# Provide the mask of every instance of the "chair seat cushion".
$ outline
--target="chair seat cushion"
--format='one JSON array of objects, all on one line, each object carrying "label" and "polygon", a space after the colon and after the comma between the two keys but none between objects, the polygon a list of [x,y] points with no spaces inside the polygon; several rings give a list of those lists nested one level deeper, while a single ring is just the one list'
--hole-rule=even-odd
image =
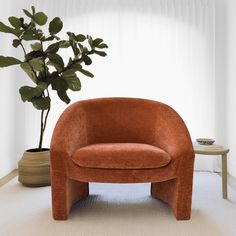
[{"label": "chair seat cushion", "polygon": [[100,143],[98,144],[94,144],[83,147],[77,150],[72,157],[73,162],[78,165],[82,167],[93,168],[116,169],[144,169],[157,168],[165,166],[171,161],[170,155],[161,149],[157,147],[151,145],[138,143]]}]

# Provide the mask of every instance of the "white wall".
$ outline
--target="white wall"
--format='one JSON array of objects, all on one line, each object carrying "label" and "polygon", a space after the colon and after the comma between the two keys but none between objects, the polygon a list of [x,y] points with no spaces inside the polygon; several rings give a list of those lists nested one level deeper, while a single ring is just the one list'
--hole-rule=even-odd
[{"label": "white wall", "polygon": [[[29,80],[22,70],[17,65],[9,68],[1,68],[0,79],[1,84],[0,101],[1,110],[0,121],[0,148],[1,152],[0,163],[0,178],[4,176],[17,167],[17,163],[25,150],[36,146],[38,140],[33,137],[38,137],[39,127],[31,124],[39,121],[39,113],[33,109],[29,103],[23,103],[20,98],[19,89],[21,86],[29,84]],[[1,33],[0,38],[1,40],[0,55],[13,56],[23,60],[23,55],[20,49],[13,48],[11,44],[13,37],[10,35]],[[12,15],[19,15],[19,9],[12,2],[14,1],[8,1],[0,9],[0,21],[6,22],[8,17]]]},{"label": "white wall", "polygon": [[[227,66],[226,68],[227,63],[226,40],[227,36],[226,31],[226,27],[227,5],[227,1],[223,0],[215,0],[215,58],[215,78],[216,82],[215,93],[215,102],[216,106],[215,113],[215,138],[218,144],[227,145],[226,140],[226,92],[227,70]],[[220,155],[217,159],[214,157],[210,157],[218,160],[214,163],[216,164],[215,168],[219,171],[221,170],[221,160]]]},{"label": "white wall", "polygon": [[[226,29],[226,36],[225,41],[222,42],[226,49],[226,79],[227,77],[226,86],[226,125],[225,127],[227,131],[226,138],[226,142],[230,149],[229,160],[228,165],[229,173],[236,177],[236,0],[227,0],[227,10],[226,25],[224,26]],[[223,31],[223,26],[222,29]]]},{"label": "white wall", "polygon": [[[223,144],[229,147],[230,151],[228,157],[228,172],[236,178],[236,147],[235,143],[236,135],[236,69],[236,14],[236,0],[216,0],[216,37],[215,46],[216,58],[215,62],[216,66],[215,70],[216,72],[216,119],[216,135],[218,140]],[[218,167],[222,164],[218,161]]]},{"label": "white wall", "polygon": [[[12,67],[10,68],[1,68],[0,79],[1,84],[0,99],[0,105],[1,109],[0,118],[0,148],[1,152],[0,163],[0,178],[4,176],[17,167],[17,162],[21,157],[23,152],[27,147],[26,133],[25,133],[27,121],[26,121],[30,116],[26,106],[21,102],[19,92],[19,88],[23,83],[27,83],[28,79],[24,76],[22,71],[16,67]],[[8,35],[4,35],[1,33],[1,37],[0,55],[9,55],[19,57],[19,50],[16,50],[11,46],[12,36]],[[15,14],[15,9],[11,3],[7,2],[4,6],[0,8],[0,20],[5,22],[8,17]]]}]

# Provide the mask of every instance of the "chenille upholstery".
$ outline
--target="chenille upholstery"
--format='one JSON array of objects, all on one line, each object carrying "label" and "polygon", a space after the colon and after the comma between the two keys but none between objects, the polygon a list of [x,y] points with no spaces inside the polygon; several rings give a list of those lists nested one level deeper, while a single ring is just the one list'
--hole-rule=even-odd
[{"label": "chenille upholstery", "polygon": [[84,167],[93,168],[116,169],[149,169],[161,167],[167,165],[171,159],[170,155],[161,149],[152,145],[135,143],[101,143],[89,145],[85,147],[80,148],[74,153],[72,157],[72,161],[79,166]]},{"label": "chenille upholstery", "polygon": [[129,98],[102,98],[79,101],[69,106],[63,113],[57,123],[53,133],[50,150],[51,162],[52,204],[54,220],[67,220],[72,205],[89,195],[89,182],[117,183],[142,183],[147,182],[151,183],[151,195],[169,204],[173,211],[177,220],[190,220],[191,210],[192,188],[194,153],[189,133],[182,119],[172,108],[162,103],[145,99]]}]

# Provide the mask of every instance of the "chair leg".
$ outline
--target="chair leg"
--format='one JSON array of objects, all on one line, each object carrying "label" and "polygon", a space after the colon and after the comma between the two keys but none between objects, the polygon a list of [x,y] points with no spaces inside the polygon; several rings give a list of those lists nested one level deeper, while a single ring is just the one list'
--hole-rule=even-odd
[{"label": "chair leg", "polygon": [[56,220],[67,220],[71,207],[77,202],[83,198],[88,196],[89,194],[89,188],[88,183],[84,183],[77,181],[65,178],[66,177],[57,176],[54,174],[52,178],[52,202],[53,218]]},{"label": "chair leg", "polygon": [[177,220],[189,220],[191,216],[191,212],[192,192],[192,181],[191,177],[190,180],[185,178],[182,182],[180,177],[175,179],[169,180],[164,182],[152,183],[151,186],[151,194],[152,196],[161,200],[169,204],[171,207],[174,213]]}]

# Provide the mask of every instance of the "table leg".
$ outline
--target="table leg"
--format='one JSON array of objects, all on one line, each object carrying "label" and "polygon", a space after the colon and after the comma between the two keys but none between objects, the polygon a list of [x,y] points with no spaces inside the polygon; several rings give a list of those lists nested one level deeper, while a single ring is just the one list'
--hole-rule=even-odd
[{"label": "table leg", "polygon": [[227,154],[222,154],[222,188],[223,198],[226,199],[227,199]]}]

